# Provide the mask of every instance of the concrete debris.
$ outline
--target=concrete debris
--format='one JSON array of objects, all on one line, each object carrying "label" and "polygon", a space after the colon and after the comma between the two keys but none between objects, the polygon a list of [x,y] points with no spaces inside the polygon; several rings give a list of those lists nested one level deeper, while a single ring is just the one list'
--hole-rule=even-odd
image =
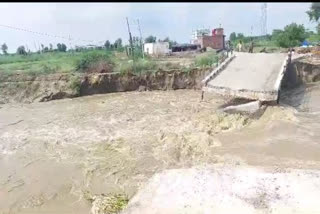
[{"label": "concrete debris", "polygon": [[202,168],[181,169],[167,170],[153,176],[144,188],[139,191],[130,201],[126,210],[121,214],[180,214],[213,213],[226,214],[235,213],[258,214],[282,214],[297,213],[301,214],[314,213],[320,213],[320,208],[318,202],[320,195],[320,172],[308,170],[293,170],[287,169],[283,171],[278,169],[264,170],[259,168],[245,167],[232,167],[228,166],[220,167],[208,167]]},{"label": "concrete debris", "polygon": [[224,108],[223,111],[229,113],[246,113],[253,114],[259,111],[261,107],[261,102],[259,101],[254,101],[245,104],[229,106]]}]

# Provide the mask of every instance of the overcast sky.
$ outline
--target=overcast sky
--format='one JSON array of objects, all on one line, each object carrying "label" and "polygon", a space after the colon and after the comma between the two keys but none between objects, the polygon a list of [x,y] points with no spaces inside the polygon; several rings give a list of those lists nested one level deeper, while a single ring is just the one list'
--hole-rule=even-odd
[{"label": "overcast sky", "polygon": [[[83,40],[92,40],[94,44],[107,40],[113,41],[121,37],[126,44],[128,40],[126,20],[128,16],[133,36],[139,36],[139,31],[133,20],[139,19],[143,38],[151,34],[161,39],[167,36],[181,43],[190,42],[192,30],[202,27],[215,28],[221,24],[228,38],[231,32],[241,32],[247,35],[251,35],[251,25],[253,28],[253,35],[259,35],[261,31],[260,25],[261,13],[261,3],[0,3],[0,25],[4,25],[11,26],[68,38],[69,36],[74,40],[61,39],[10,29],[0,26],[0,44],[5,42],[8,46],[10,52],[15,51],[19,45],[27,45],[29,49],[33,50],[42,43],[47,46],[51,43],[55,46],[58,42],[62,42],[69,46],[79,45],[91,43]],[[306,13],[312,3],[268,3],[267,16],[267,29],[269,34],[274,29],[282,29],[285,25],[295,22],[299,24],[304,24],[306,28],[315,31],[315,24],[310,22]]]}]

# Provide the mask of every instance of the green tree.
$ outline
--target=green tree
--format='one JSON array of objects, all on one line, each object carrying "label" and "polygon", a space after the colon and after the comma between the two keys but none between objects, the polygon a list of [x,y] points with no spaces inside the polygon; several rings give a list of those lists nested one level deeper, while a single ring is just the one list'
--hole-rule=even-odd
[{"label": "green tree", "polygon": [[303,25],[297,25],[296,23],[292,23],[292,24],[286,26],[283,31],[279,31],[273,32],[275,39],[277,43],[280,47],[285,47],[285,48],[297,46],[298,45],[305,40],[307,36],[306,33],[305,29]]},{"label": "green tree", "polygon": [[232,32],[229,37],[230,42],[231,41],[235,41],[237,38],[236,33],[234,32]]},{"label": "green tree", "polygon": [[116,49],[121,48],[122,48],[122,40],[123,39],[119,38],[114,42],[114,46]]},{"label": "green tree", "polygon": [[7,55],[8,53],[7,52],[8,48],[5,42],[3,45],[2,43],[1,49],[3,53],[3,54]]},{"label": "green tree", "polygon": [[67,51],[67,47],[63,42],[61,45],[61,50],[62,52],[66,52]]},{"label": "green tree", "polygon": [[161,41],[165,42],[170,42],[170,41],[169,37],[167,37]]},{"label": "green tree", "polygon": [[320,3],[312,3],[310,8],[306,13],[308,14],[310,21],[314,21],[318,22],[318,21],[320,17]]},{"label": "green tree", "polygon": [[105,44],[104,42],[104,46],[106,49],[110,49],[111,44],[109,40],[106,40]]},{"label": "green tree", "polygon": [[272,37],[275,37],[284,31],[279,29],[274,29],[272,32]]},{"label": "green tree", "polygon": [[145,43],[155,43],[156,41],[156,37],[151,35],[149,36],[145,39]]},{"label": "green tree", "polygon": [[57,46],[58,51],[61,52],[66,52],[67,48],[67,46],[63,43],[59,44],[61,43],[58,43]]},{"label": "green tree", "polygon": [[61,49],[61,44],[59,43],[58,42],[57,47],[57,48],[60,53]]},{"label": "green tree", "polygon": [[178,43],[175,41],[169,39],[171,38],[167,37],[163,40],[161,41],[165,42],[169,42],[169,48],[171,49],[173,45],[176,45]]},{"label": "green tree", "polygon": [[17,49],[17,54],[22,55],[26,55],[27,53],[24,46],[19,46]]},{"label": "green tree", "polygon": [[[307,11],[305,12],[308,14],[310,21],[313,21],[318,22],[320,17],[320,3],[312,3],[310,9]],[[316,30],[317,28],[317,33],[320,34],[320,24],[319,22],[317,26]]]},{"label": "green tree", "polygon": [[243,40],[245,37],[243,33],[237,33],[239,34],[235,37],[238,39]]},{"label": "green tree", "polygon": [[53,50],[53,46],[50,42],[49,47],[51,48],[49,48],[51,52]]}]

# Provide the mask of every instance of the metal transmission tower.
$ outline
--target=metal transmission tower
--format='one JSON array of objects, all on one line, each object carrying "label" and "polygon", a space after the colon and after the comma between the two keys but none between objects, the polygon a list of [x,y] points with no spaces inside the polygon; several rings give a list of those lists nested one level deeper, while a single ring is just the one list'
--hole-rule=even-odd
[{"label": "metal transmission tower", "polygon": [[261,35],[263,36],[267,35],[267,3],[263,3],[261,7]]}]

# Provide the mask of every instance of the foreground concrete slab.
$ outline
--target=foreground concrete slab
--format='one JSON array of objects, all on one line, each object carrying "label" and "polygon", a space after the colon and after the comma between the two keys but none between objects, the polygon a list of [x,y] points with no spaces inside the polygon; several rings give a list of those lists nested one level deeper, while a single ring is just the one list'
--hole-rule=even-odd
[{"label": "foreground concrete slab", "polygon": [[205,214],[213,213],[228,214],[234,213],[245,214],[293,214],[291,213],[300,214],[320,213],[319,201],[320,195],[320,172],[308,170],[286,170],[272,169],[266,170],[242,166],[240,167],[213,167],[169,170],[163,172],[152,177],[148,184],[130,201],[127,209],[122,212],[122,214]]},{"label": "foreground concrete slab", "polygon": [[203,89],[204,91],[215,92],[223,95],[253,99],[257,99],[263,101],[272,101],[277,100],[279,87],[288,61],[288,54],[286,53],[244,53],[237,53],[234,59],[216,76],[206,83],[206,85]]},{"label": "foreground concrete slab", "polygon": [[252,102],[247,103],[243,104],[230,106],[224,108],[223,111],[229,113],[246,113],[253,114],[260,110],[261,104],[261,102],[259,101],[254,101]]}]

